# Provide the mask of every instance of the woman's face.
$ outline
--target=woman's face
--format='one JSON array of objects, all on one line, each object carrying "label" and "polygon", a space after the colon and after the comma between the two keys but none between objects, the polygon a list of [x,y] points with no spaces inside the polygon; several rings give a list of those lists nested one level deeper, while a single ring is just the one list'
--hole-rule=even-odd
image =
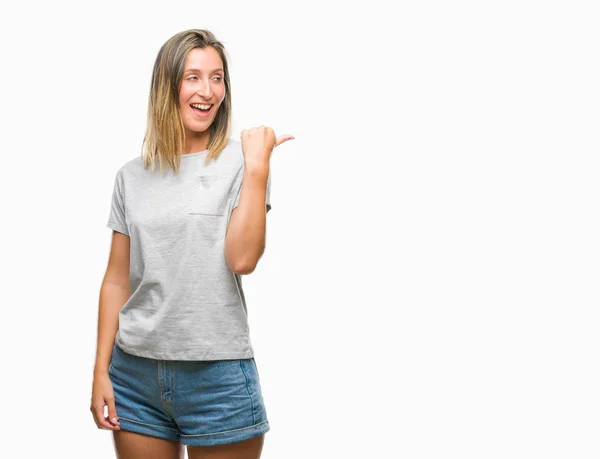
[{"label": "woman's face", "polygon": [[[179,92],[180,109],[186,132],[186,137],[194,137],[195,133],[206,131],[212,123],[225,95],[224,73],[221,59],[217,51],[211,47],[205,48],[194,48],[188,54],[184,73]],[[196,104],[203,104],[210,105],[210,109],[206,111],[198,108]]]}]

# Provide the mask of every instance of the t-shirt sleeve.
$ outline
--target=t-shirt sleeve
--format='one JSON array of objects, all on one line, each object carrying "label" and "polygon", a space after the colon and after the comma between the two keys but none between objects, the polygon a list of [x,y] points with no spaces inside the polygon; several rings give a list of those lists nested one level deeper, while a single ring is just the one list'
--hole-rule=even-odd
[{"label": "t-shirt sleeve", "polygon": [[107,223],[107,227],[129,236],[129,233],[127,224],[123,193],[123,177],[120,169],[115,177],[112,196],[111,207]]},{"label": "t-shirt sleeve", "polygon": [[[268,181],[267,179],[266,198],[266,211],[268,212],[271,208],[270,189],[271,191],[271,172],[269,169]],[[234,209],[238,206],[241,194],[241,181],[238,187],[237,186],[237,191],[233,206],[232,205],[232,210]]]}]

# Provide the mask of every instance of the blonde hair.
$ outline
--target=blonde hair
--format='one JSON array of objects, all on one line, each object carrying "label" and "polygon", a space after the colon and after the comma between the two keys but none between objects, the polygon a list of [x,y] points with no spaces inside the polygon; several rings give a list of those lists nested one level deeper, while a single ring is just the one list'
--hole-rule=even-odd
[{"label": "blonde hair", "polygon": [[191,29],[176,34],[164,43],[159,51],[154,64],[149,97],[146,131],[142,146],[142,159],[146,168],[149,164],[154,171],[157,159],[162,173],[163,166],[172,167],[176,174],[178,173],[185,136],[184,126],[180,111],[179,90],[183,77],[187,56],[192,49],[212,47],[218,52],[223,63],[225,92],[225,96],[209,129],[208,152],[205,159],[205,164],[218,157],[227,144],[231,128],[231,90],[226,53],[223,45],[210,31],[202,29]]}]

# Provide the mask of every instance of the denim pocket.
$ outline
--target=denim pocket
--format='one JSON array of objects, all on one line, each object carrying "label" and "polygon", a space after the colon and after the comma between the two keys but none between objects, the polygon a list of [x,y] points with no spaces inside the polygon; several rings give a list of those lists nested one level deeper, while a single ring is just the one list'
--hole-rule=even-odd
[{"label": "denim pocket", "polygon": [[242,361],[242,367],[246,381],[247,390],[251,400],[254,420],[255,424],[267,420],[266,411],[264,404],[264,402],[260,380],[258,374],[258,370],[253,357]]}]

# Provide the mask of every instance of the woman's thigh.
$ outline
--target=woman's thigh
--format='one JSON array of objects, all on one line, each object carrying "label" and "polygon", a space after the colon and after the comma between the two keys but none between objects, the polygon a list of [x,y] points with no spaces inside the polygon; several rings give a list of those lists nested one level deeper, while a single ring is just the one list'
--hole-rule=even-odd
[{"label": "woman's thigh", "polygon": [[259,459],[262,451],[265,435],[263,434],[258,436],[250,438],[246,440],[229,444],[210,446],[187,446],[187,454],[189,459]]},{"label": "woman's thigh", "polygon": [[115,395],[115,402],[121,427],[115,436],[115,446],[121,451],[120,458],[134,457],[147,449],[164,451],[167,458],[178,457],[184,445],[194,448],[192,454],[203,451],[211,457],[228,457],[229,452],[246,451],[251,459],[259,458],[264,434],[270,429],[262,394],[259,374],[254,358],[211,361],[167,361],[148,359],[128,354],[115,345],[109,371]]},{"label": "woman's thigh", "polygon": [[[254,358],[207,362],[197,361],[179,361],[168,365],[166,376],[172,377],[173,388],[171,404],[182,444],[194,447],[206,447],[230,445],[234,448],[240,448],[236,444],[264,434],[270,429],[263,397],[257,368]],[[244,445],[254,444],[250,442]]]},{"label": "woman's thigh", "polygon": [[168,440],[123,430],[113,431],[113,435],[115,450],[119,459],[184,459],[184,448],[178,441]]},{"label": "woman's thigh", "polygon": [[166,388],[161,384],[160,371],[161,362],[155,360],[128,354],[120,349],[115,342],[109,372],[109,376],[112,382],[115,399],[115,405],[120,424],[120,432],[124,431],[137,433],[145,436],[170,441],[176,441],[180,440],[178,429],[163,395]]}]

